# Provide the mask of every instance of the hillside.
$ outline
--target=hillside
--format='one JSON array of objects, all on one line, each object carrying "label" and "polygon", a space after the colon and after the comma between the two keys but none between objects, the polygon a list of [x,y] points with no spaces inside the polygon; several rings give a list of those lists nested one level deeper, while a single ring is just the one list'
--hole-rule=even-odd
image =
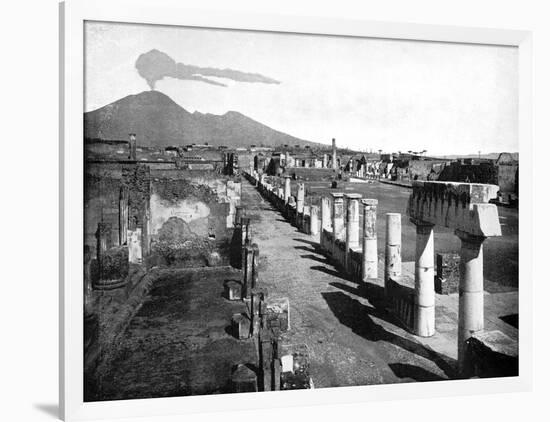
[{"label": "hillside", "polygon": [[139,145],[150,146],[161,146],[197,143],[208,143],[215,146],[246,147],[253,145],[262,146],[303,145],[318,146],[319,144],[303,140],[275,130],[235,111],[230,111],[222,115],[205,114],[198,112],[190,113],[176,103],[166,95],[157,91],[146,91],[136,95],[131,95],[96,110],[84,113],[84,128],[85,138],[118,139],[127,139],[129,133],[136,133]]}]

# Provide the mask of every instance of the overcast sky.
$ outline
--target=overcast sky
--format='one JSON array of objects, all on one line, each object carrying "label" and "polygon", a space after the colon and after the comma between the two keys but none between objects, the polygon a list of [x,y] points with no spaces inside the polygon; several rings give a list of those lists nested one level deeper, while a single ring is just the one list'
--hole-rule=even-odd
[{"label": "overcast sky", "polygon": [[518,57],[516,48],[506,47],[268,33],[90,22],[86,24],[85,111],[93,110],[126,96],[151,89],[146,80],[138,74],[134,63],[140,55],[154,49],[164,52],[178,63],[205,68],[228,69],[261,75],[281,83],[251,83],[215,77],[207,77],[224,85],[167,77],[156,82],[155,89],[169,96],[188,111],[219,114],[235,110],[273,128],[303,139],[329,144],[332,137],[336,137],[338,146],[389,151],[427,150],[429,155],[482,153],[518,150]]}]

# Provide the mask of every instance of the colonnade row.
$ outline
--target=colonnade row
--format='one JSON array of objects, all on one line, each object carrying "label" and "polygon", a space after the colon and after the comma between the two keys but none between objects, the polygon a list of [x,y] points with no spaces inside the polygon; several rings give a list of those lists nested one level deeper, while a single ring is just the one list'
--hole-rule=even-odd
[{"label": "colonnade row", "polygon": [[[434,241],[434,227],[439,226],[453,229],[461,241],[460,256],[458,351],[459,372],[463,370],[465,363],[465,349],[467,340],[484,329],[483,262],[483,242],[489,237],[502,235],[496,205],[488,203],[497,195],[498,187],[493,185],[415,181],[407,206],[407,215],[416,228],[416,244],[414,288],[410,329],[418,336],[429,337],[435,334]],[[335,192],[322,197],[320,206],[304,207],[304,185],[299,182],[295,201],[290,192],[290,179],[286,177],[284,188],[279,188],[266,181],[264,177],[246,175],[263,193],[297,222],[308,222],[306,226],[297,224],[298,228],[313,235],[320,234],[320,248],[346,273],[358,282],[367,283],[380,277],[379,271],[378,244],[376,223],[378,200],[370,198],[363,198],[360,194]],[[384,252],[384,291],[390,296],[395,290],[389,286],[399,285],[402,281],[401,252],[401,213],[387,213]],[[360,230],[360,214],[362,214],[362,230]]]}]

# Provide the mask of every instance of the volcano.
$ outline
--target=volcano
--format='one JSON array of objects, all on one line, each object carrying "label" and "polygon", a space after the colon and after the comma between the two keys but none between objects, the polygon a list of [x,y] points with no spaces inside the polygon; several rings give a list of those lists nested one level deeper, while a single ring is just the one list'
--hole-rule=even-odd
[{"label": "volcano", "polygon": [[129,133],[136,133],[139,145],[150,146],[160,146],[207,143],[214,146],[241,147],[257,146],[278,147],[285,145],[319,146],[319,144],[294,137],[266,126],[236,111],[230,111],[222,115],[206,114],[198,112],[191,113],[184,109],[163,93],[154,90],[128,96],[93,111],[84,113],[84,128],[85,138],[90,139],[98,138],[106,140],[126,140]]}]

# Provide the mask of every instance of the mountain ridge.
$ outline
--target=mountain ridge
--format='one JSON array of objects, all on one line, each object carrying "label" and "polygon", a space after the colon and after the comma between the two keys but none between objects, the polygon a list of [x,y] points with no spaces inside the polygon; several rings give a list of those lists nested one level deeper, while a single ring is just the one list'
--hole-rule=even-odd
[{"label": "mountain ridge", "polygon": [[85,138],[116,139],[126,139],[129,133],[136,133],[139,145],[150,146],[162,146],[198,143],[207,143],[214,146],[245,147],[252,145],[278,147],[284,145],[303,145],[318,146],[322,144],[301,139],[269,127],[237,111],[231,110],[221,115],[187,111],[168,96],[158,91],[151,90],[127,96],[97,109],[84,113],[84,130]]}]

